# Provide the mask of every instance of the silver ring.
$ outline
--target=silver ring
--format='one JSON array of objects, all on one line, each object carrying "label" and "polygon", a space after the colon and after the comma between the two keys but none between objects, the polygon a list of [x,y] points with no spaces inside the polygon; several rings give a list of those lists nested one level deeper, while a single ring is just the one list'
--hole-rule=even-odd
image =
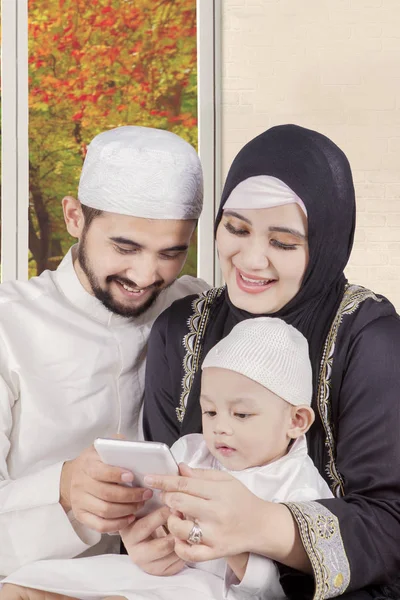
[{"label": "silver ring", "polygon": [[203,534],[201,529],[199,525],[195,522],[194,522],[193,526],[189,533],[187,540],[188,544],[199,544],[202,542]]}]

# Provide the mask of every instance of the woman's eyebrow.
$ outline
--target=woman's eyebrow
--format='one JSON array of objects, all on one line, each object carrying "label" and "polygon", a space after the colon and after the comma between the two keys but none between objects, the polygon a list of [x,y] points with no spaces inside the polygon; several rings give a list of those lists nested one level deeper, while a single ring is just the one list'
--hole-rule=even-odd
[{"label": "woman's eyebrow", "polygon": [[[295,236],[305,240],[307,239],[307,236],[296,229],[279,226],[272,226],[267,229],[271,232],[277,232],[288,233]],[[237,212],[229,210],[225,210],[223,214],[226,216],[232,216],[237,218],[251,225],[252,225],[251,220]]]},{"label": "woman's eyebrow", "polygon": [[242,220],[247,223],[251,225],[252,225],[252,222],[247,218],[234,211],[228,210],[224,210],[224,216],[232,216]]},{"label": "woman's eyebrow", "polygon": [[305,240],[306,239],[306,235],[295,229],[291,228],[284,227],[278,226],[272,226],[267,229],[271,232],[277,232],[288,233]]}]

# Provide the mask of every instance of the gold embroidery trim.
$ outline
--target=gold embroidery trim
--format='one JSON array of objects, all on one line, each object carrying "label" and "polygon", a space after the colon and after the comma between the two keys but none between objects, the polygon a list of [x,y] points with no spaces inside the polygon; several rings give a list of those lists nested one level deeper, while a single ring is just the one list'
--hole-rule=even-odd
[{"label": "gold embroidery trim", "polygon": [[[322,505],[317,502],[300,502],[298,503],[285,503],[291,512],[298,526],[303,545],[309,557],[314,574],[315,584],[314,600],[325,600],[343,594],[350,582],[350,567],[344,547],[337,517]],[[317,394],[317,406],[326,435],[325,444],[328,454],[328,462],[326,469],[331,482],[331,487],[335,496],[340,497],[344,495],[344,482],[336,464],[336,447],[331,410],[331,376],[335,349],[338,332],[345,316],[353,314],[366,299],[372,299],[378,302],[382,301],[373,292],[361,286],[348,285],[326,340],[322,357]]]},{"label": "gold embroidery trim", "polygon": [[201,342],[207,326],[211,307],[215,299],[219,297],[225,288],[213,288],[195,298],[192,304],[193,313],[189,318],[187,323],[189,331],[184,337],[182,341],[184,347],[186,351],[183,361],[183,369],[184,375],[182,381],[182,390],[179,405],[176,409],[178,421],[182,423],[185,415],[187,400],[190,393],[195,373],[196,373],[198,368],[202,346]]},{"label": "gold embroidery trim", "polygon": [[346,555],[341,536],[338,518],[325,507],[317,502],[302,502],[294,503],[290,502],[285,504],[291,512],[298,526],[302,542],[310,560],[314,574],[315,588],[313,600],[325,600],[335,597],[344,593],[350,583],[350,566]]},{"label": "gold embroidery trim", "polygon": [[331,481],[331,488],[333,493],[336,497],[340,497],[344,495],[344,484],[343,479],[336,466],[336,445],[334,437],[334,431],[331,413],[331,375],[336,341],[339,329],[344,317],[353,313],[358,309],[361,303],[370,298],[378,302],[382,301],[373,292],[361,286],[351,285],[346,286],[344,295],[334,320],[325,343],[321,363],[317,395],[317,403],[319,414],[326,434],[325,444],[329,457],[329,461],[326,467],[326,471]]}]

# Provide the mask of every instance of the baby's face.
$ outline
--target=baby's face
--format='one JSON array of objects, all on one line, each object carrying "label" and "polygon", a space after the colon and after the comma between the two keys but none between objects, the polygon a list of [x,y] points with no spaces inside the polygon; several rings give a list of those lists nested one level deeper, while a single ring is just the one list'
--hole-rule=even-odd
[{"label": "baby's face", "polygon": [[264,465],[274,461],[286,454],[290,438],[287,433],[292,424],[292,406],[259,384],[238,373],[224,369],[211,367],[203,370],[200,402],[202,411],[203,435],[210,452],[224,466],[230,470],[241,470],[251,467]]}]

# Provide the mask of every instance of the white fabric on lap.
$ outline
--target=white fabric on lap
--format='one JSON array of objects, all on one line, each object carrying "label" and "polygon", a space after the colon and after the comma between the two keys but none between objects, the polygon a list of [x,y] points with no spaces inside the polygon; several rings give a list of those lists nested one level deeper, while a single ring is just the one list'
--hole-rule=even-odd
[{"label": "white fabric on lap", "polygon": [[128,556],[116,555],[103,555],[94,557],[64,561],[53,560],[37,562],[23,567],[13,576],[8,577],[6,581],[10,583],[19,583],[23,580],[23,585],[52,592],[66,595],[83,600],[97,600],[109,595],[121,595],[133,600],[161,600],[188,600],[212,600],[221,597],[221,581],[211,574],[187,567],[177,575],[170,577],[160,577],[147,574],[134,564]]},{"label": "white fabric on lap", "polygon": [[[112,555],[103,555],[82,559],[41,561],[22,567],[5,581],[71,596],[83,600],[100,600],[108,595],[121,595],[131,600],[210,600],[262,600],[266,598],[281,600],[285,597],[280,584],[276,567],[268,558],[251,554],[245,575],[241,583],[235,581],[225,559],[199,563],[193,568],[187,567],[178,574],[170,577],[159,577],[146,574],[132,563],[128,556]],[[269,465],[230,472],[256,495],[266,500],[281,502],[293,496],[298,500],[314,498],[332,497],[330,490],[316,469],[307,453],[306,437],[301,437],[293,445],[287,455]],[[183,437],[173,445],[172,452],[177,462],[185,462],[194,468],[212,468],[226,471],[209,452],[202,435],[192,434]]]}]

